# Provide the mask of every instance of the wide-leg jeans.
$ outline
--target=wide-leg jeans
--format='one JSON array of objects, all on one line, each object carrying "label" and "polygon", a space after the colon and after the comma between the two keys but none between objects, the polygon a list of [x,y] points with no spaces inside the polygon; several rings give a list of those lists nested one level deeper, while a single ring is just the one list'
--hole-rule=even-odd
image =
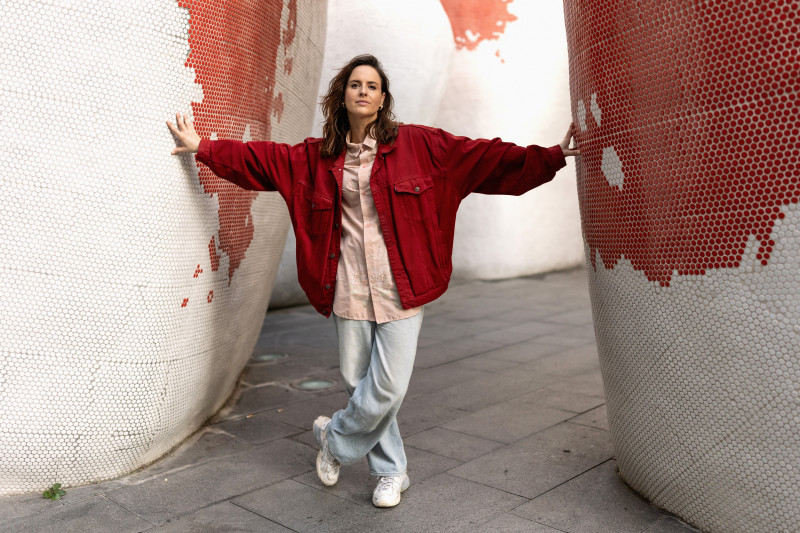
[{"label": "wide-leg jeans", "polygon": [[327,430],[327,437],[331,453],[342,464],[354,463],[366,455],[371,474],[377,476],[396,476],[406,472],[407,461],[396,418],[396,414],[406,393],[412,372],[424,308],[414,316],[379,324],[373,321],[351,320],[334,315],[339,344],[341,372],[350,397],[346,408],[333,414]]}]

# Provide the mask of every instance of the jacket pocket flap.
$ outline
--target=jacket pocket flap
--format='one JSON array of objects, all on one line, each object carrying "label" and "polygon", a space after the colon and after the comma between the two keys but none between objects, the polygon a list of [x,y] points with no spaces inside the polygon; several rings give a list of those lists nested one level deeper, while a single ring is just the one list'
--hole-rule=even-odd
[{"label": "jacket pocket flap", "polygon": [[428,174],[428,175],[415,176],[404,180],[394,185],[395,191],[399,192],[415,194],[419,194],[432,187],[433,187],[433,181],[432,176]]},{"label": "jacket pocket flap", "polygon": [[311,208],[314,210],[318,210],[331,209],[333,205],[333,201],[331,199],[321,195],[315,192],[311,200]]}]

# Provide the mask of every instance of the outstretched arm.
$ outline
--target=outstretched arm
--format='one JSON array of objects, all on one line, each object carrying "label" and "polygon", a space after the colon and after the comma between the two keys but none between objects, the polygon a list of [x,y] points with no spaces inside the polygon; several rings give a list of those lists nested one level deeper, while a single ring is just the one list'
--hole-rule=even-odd
[{"label": "outstretched arm", "polygon": [[295,166],[303,152],[301,147],[293,147],[287,144],[268,141],[209,140],[200,137],[193,127],[191,120],[181,114],[176,114],[177,127],[167,121],[167,126],[181,143],[171,151],[171,155],[194,152],[196,160],[205,164],[219,177],[248,190],[265,191],[279,191],[285,198],[291,195]]},{"label": "outstretched arm", "polygon": [[565,137],[561,143],[548,147],[532,145],[526,147],[503,141],[499,138],[489,139],[471,139],[450,134],[442,130],[438,130],[439,143],[450,183],[460,192],[462,198],[473,192],[488,194],[520,195],[553,179],[557,171],[566,165],[565,157],[581,155],[578,147],[568,148],[575,124],[571,124]]}]

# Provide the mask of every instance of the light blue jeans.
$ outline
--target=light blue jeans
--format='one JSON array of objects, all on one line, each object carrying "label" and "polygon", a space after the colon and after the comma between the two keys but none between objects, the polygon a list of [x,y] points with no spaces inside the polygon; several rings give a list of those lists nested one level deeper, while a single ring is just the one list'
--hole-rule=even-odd
[{"label": "light blue jeans", "polygon": [[327,429],[327,437],[331,453],[342,464],[354,463],[366,455],[371,474],[377,476],[396,476],[406,472],[407,461],[396,418],[396,414],[406,393],[412,372],[424,309],[412,317],[379,324],[373,321],[351,320],[334,315],[339,344],[341,372],[350,397],[346,408],[335,412]]}]

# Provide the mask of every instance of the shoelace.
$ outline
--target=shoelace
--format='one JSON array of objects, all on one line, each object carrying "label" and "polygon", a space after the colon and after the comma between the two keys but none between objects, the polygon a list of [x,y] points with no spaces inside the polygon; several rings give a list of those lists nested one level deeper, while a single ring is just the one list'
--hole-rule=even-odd
[{"label": "shoelace", "polygon": [[385,492],[393,490],[396,479],[395,477],[381,477],[377,488],[378,492]]}]

